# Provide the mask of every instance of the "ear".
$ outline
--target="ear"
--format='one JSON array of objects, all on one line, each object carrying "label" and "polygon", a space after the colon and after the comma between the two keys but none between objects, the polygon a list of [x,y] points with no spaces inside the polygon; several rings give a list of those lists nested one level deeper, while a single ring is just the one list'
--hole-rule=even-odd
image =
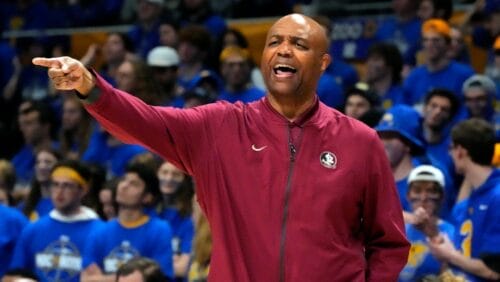
[{"label": "ear", "polygon": [[142,203],[143,205],[147,205],[152,203],[154,202],[154,198],[152,194],[148,192],[147,192],[143,195],[142,199]]},{"label": "ear", "polygon": [[321,71],[324,72],[327,68],[331,62],[332,60],[331,56],[327,53],[326,53],[322,55],[321,62]]},{"label": "ear", "polygon": [[461,158],[463,158],[467,156],[468,156],[468,152],[465,148],[460,145],[456,145],[457,156]]}]

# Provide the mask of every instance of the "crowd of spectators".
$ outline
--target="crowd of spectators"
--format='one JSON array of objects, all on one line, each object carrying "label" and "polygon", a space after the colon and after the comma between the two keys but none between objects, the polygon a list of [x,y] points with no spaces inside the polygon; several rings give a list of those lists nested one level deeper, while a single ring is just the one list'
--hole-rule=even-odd
[{"label": "crowd of spectators", "polygon": [[[16,276],[49,281],[117,281],[117,277],[144,274],[141,266],[153,269],[167,281],[205,281],[209,272],[211,243],[209,227],[195,200],[196,185],[189,175],[140,146],[124,143],[105,131],[89,115],[76,95],[55,90],[50,84],[45,70],[30,64],[33,57],[68,55],[73,47],[69,36],[0,37],[0,276]],[[500,144],[500,1],[478,0],[468,6],[459,20],[451,21],[456,2],[449,0],[391,0],[393,13],[381,20],[366,42],[366,55],[362,61],[352,62],[332,53],[334,59],[320,79],[317,94],[322,102],[376,130],[384,144],[399,194],[412,250],[399,281],[418,281],[452,276],[457,281],[484,281],[500,279],[500,250],[497,243],[500,239],[500,180],[497,169],[500,150],[494,151],[495,144]],[[130,25],[128,32],[109,31],[103,44],[91,44],[81,60],[88,68],[93,68],[115,87],[138,97],[151,105],[187,108],[215,102],[248,103],[264,98],[266,92],[259,66],[250,53],[248,40],[242,31],[228,25],[228,18],[279,16],[292,12],[300,4],[310,4],[316,1],[107,0],[103,1],[22,0],[0,2],[0,32],[100,26]],[[325,15],[313,14],[332,36],[334,21]],[[153,260],[137,261],[119,271],[121,265],[135,257],[146,257]],[[486,58],[481,65],[471,51],[479,48]]]}]

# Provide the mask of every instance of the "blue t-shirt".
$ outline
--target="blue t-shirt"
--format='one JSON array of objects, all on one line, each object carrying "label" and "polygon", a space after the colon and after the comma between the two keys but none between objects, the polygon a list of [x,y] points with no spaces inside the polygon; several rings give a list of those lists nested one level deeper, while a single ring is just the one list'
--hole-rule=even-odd
[{"label": "blue t-shirt", "polygon": [[451,61],[449,65],[443,69],[431,73],[425,65],[420,66],[413,69],[403,83],[403,87],[405,94],[407,104],[412,105],[422,104],[425,96],[430,90],[437,88],[443,88],[451,91],[458,97],[460,101],[463,101],[462,86],[465,80],[474,74],[474,70],[469,66],[457,62]]},{"label": "blue t-shirt", "polygon": [[44,282],[61,281],[71,281],[78,282],[80,274],[82,270],[82,255],[85,245],[88,241],[88,234],[93,230],[101,225],[102,221],[97,218],[79,221],[70,222],[66,222],[55,219],[50,215],[48,215],[26,226],[21,235],[15,249],[14,255],[12,259],[11,268],[26,268],[35,272],[39,279]]},{"label": "blue t-shirt", "polygon": [[28,223],[28,219],[21,213],[15,209],[10,207],[5,206],[0,203],[0,277],[3,277],[4,273],[8,269],[14,250],[16,242],[23,229]]},{"label": "blue t-shirt", "polygon": [[141,256],[149,258],[158,262],[163,272],[169,277],[173,277],[173,255],[171,246],[172,238],[172,232],[169,224],[164,221],[154,217],[147,217],[147,221],[137,226],[128,228],[121,225],[117,219],[113,219],[107,222],[101,227],[95,230],[88,238],[89,243],[86,247],[84,255],[84,268],[95,262],[105,273],[115,273],[121,264],[135,257]]},{"label": "blue t-shirt", "polygon": [[[455,245],[462,253],[466,257],[479,259],[484,254],[489,253],[500,254],[500,246],[499,242],[500,234],[500,203],[500,170],[495,169],[483,184],[472,191],[469,198],[457,203],[453,211],[453,217],[455,220],[455,227],[457,231],[455,237]],[[487,281],[474,275],[455,268],[453,272],[465,274],[469,281]]]},{"label": "blue t-shirt", "polygon": [[[31,221],[35,221],[44,216],[50,213],[50,211],[54,208],[53,203],[50,197],[46,197],[46,198],[42,197],[40,199],[36,205],[34,210],[29,215],[29,220]],[[25,202],[23,202],[17,207],[20,211],[24,210],[25,204]]]},{"label": "blue t-shirt", "polygon": [[331,64],[327,68],[325,72],[333,76],[338,84],[344,90],[348,89],[358,82],[359,76],[356,69],[351,65],[339,58],[334,58]]},{"label": "blue t-shirt", "polygon": [[395,105],[401,104],[405,104],[404,92],[402,87],[399,85],[392,85],[382,97],[381,95],[381,106],[386,110],[390,108]]},{"label": "blue t-shirt", "polygon": [[252,102],[258,100],[264,96],[265,92],[262,90],[258,88],[254,87],[251,87],[239,92],[231,92],[231,93],[225,90],[221,91],[218,97],[219,100],[224,100],[233,103],[237,101],[240,101],[246,103]]},{"label": "blue t-shirt", "polygon": [[[398,281],[402,282],[419,281],[427,275],[440,275],[442,263],[437,260],[430,252],[428,247],[427,238],[424,233],[414,227],[415,225],[407,224],[405,225],[407,237],[411,244],[410,252],[407,263],[401,272]],[[438,226],[440,233],[445,234],[450,238],[453,238],[455,228],[449,223],[440,219]]]},{"label": "blue t-shirt", "polygon": [[113,177],[122,176],[129,161],[137,155],[147,152],[147,151],[144,147],[137,145],[124,144],[124,143],[114,146],[109,146],[107,142],[109,137],[109,133],[97,130],[96,129],[90,139],[87,149],[83,154],[81,159],[86,162],[98,164],[106,168],[107,172]]},{"label": "blue t-shirt", "polygon": [[172,239],[172,249],[174,254],[190,254],[192,249],[192,241],[194,237],[194,224],[192,219],[190,215],[183,216],[179,213],[177,209],[173,208],[165,208],[159,215],[160,218],[166,220],[170,224],[172,231],[173,238]]}]

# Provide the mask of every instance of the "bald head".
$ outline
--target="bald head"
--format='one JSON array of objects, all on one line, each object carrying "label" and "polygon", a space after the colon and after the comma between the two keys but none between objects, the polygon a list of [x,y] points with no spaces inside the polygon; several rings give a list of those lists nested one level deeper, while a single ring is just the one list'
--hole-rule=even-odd
[{"label": "bald head", "polygon": [[326,29],[320,24],[313,19],[307,16],[300,14],[295,13],[284,16],[276,21],[270,29],[268,35],[268,37],[275,28],[275,27],[284,26],[291,26],[289,25],[297,26],[312,37],[310,40],[314,40],[318,49],[320,53],[327,53],[329,43]]}]

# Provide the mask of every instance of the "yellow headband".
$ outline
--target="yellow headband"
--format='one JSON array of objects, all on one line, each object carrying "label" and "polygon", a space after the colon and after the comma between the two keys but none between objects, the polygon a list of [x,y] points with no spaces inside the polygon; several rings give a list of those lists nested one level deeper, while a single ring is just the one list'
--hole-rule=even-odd
[{"label": "yellow headband", "polygon": [[88,188],[87,184],[88,184],[86,180],[74,169],[66,166],[62,166],[57,168],[53,171],[51,176],[54,177],[65,177],[70,179],[76,182],[85,190]]},{"label": "yellow headband", "polygon": [[224,48],[221,53],[219,57],[220,61],[222,62],[224,61],[231,56],[239,56],[246,60],[247,60],[250,58],[250,54],[247,49],[242,48],[235,46],[229,46],[225,48]]}]

